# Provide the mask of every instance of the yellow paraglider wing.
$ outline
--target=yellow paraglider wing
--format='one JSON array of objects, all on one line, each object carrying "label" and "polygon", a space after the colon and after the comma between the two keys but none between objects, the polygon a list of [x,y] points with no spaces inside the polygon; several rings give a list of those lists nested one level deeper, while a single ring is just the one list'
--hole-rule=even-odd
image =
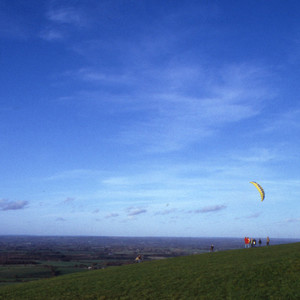
[{"label": "yellow paraglider wing", "polygon": [[265,197],[265,193],[262,187],[257,183],[253,181],[249,182],[251,183],[256,187],[259,192],[261,196],[261,201],[263,201]]}]

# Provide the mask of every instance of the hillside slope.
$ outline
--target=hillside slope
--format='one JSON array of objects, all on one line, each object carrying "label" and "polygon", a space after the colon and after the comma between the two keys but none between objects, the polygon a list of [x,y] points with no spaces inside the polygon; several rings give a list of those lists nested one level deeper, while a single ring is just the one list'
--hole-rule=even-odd
[{"label": "hillside slope", "polygon": [[11,299],[56,299],[149,299],[225,299],[300,299],[300,243],[291,244],[258,248],[234,250],[175,258],[119,267],[113,267],[102,270],[90,271],[16,285],[5,286],[0,289],[0,299],[6,300]]}]

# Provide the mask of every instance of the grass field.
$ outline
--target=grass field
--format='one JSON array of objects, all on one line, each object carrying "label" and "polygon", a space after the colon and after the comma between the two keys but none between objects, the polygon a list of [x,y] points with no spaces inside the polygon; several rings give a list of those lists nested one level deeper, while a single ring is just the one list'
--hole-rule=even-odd
[{"label": "grass field", "polygon": [[[76,262],[53,262],[42,262],[37,264],[11,265],[6,265],[0,266],[0,287],[9,284],[32,281],[37,280],[43,278],[50,278],[55,276],[62,275],[79,272],[83,271],[85,269],[76,267],[75,268]],[[91,265],[91,262],[87,262],[87,266]]]},{"label": "grass field", "polygon": [[52,278],[14,285],[0,287],[0,299],[26,299],[30,300],[39,299],[119,299],[300,299],[300,243],[248,249],[234,250],[173,258],[168,259],[118,267],[113,267],[102,270],[89,271]]}]

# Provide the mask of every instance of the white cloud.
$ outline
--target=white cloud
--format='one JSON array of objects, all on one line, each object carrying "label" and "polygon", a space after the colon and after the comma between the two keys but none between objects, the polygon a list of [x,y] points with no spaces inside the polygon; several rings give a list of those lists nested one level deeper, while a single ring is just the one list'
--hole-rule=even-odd
[{"label": "white cloud", "polygon": [[287,158],[286,155],[279,154],[277,149],[270,149],[266,148],[262,147],[264,148],[252,148],[245,151],[244,150],[242,155],[233,155],[232,158],[238,160],[245,162],[253,162],[262,163],[266,162],[273,161],[283,160]]},{"label": "white cloud", "polygon": [[138,215],[143,214],[147,212],[147,210],[142,208],[130,208],[127,210],[127,214],[130,218],[131,217]]},{"label": "white cloud", "polygon": [[51,41],[62,40],[64,37],[64,33],[61,31],[55,29],[51,29],[49,28],[44,30],[40,33],[40,37],[45,40],[47,41]]},{"label": "white cloud", "polygon": [[111,178],[107,178],[103,180],[102,179],[102,183],[108,185],[129,185],[136,184],[136,181],[135,184],[132,180],[132,178],[126,177],[109,177]]},{"label": "white cloud", "polygon": [[287,223],[300,223],[300,218],[290,218],[284,221]]},{"label": "white cloud", "polygon": [[245,218],[249,219],[253,219],[257,218],[262,214],[260,213],[254,213],[252,214],[245,217]]},{"label": "white cloud", "polygon": [[57,180],[72,179],[85,178],[98,176],[102,173],[99,171],[87,169],[73,169],[75,170],[71,170],[63,171],[61,172],[45,178],[43,179],[49,181]]},{"label": "white cloud", "polygon": [[106,219],[115,218],[119,216],[119,214],[117,213],[111,213],[105,216]]},{"label": "white cloud", "polygon": [[42,28],[40,32],[40,38],[50,42],[57,41],[63,41],[65,38],[70,36],[73,28],[78,29],[84,28],[88,25],[87,19],[82,12],[75,8],[71,7],[62,7],[58,8],[53,8],[48,10],[46,14],[47,21],[47,25]]},{"label": "white cloud", "polygon": [[128,73],[116,73],[108,71],[98,70],[96,69],[98,68],[81,68],[77,70],[74,70],[66,71],[63,75],[70,78],[80,80],[87,82],[91,82],[99,84],[99,83],[112,85],[110,84],[118,84],[116,85],[125,84],[132,85],[136,80],[135,76],[132,75]]},{"label": "white cloud", "polygon": [[282,132],[285,134],[295,130],[299,130],[300,128],[299,120],[300,116],[300,109],[296,109],[292,111],[287,111],[281,112],[275,115],[272,115],[272,120],[266,119],[262,128],[263,133],[267,133]]},{"label": "white cloud", "polygon": [[6,199],[0,199],[0,210],[4,211],[11,210],[17,210],[26,208],[27,204],[28,206],[28,201],[10,201]]},{"label": "white cloud", "polygon": [[85,19],[82,14],[77,10],[74,8],[70,7],[66,7],[64,8],[52,9],[47,12],[47,18],[51,21],[55,23],[64,24],[70,24],[74,25],[81,26],[85,24]]},{"label": "white cloud", "polygon": [[213,206],[207,206],[200,209],[189,211],[189,213],[197,213],[195,214],[202,213],[206,213],[217,212],[225,209],[228,207],[225,205],[215,205]]},{"label": "white cloud", "polygon": [[74,202],[75,200],[75,198],[71,197],[67,197],[64,201],[65,204],[69,204]]},{"label": "white cloud", "polygon": [[155,215],[168,215],[176,212],[178,210],[174,208],[175,209],[167,209],[156,212]]},{"label": "white cloud", "polygon": [[[152,64],[156,59],[157,51],[156,47],[160,47],[160,37],[156,38],[157,44],[149,36],[136,40],[134,45],[123,40],[109,41],[109,47],[101,39],[85,41],[73,49],[90,60],[90,65],[77,70],[65,73],[71,77],[82,80],[85,84],[92,83],[100,85],[102,89],[90,91],[83,89],[75,95],[76,101],[80,100],[90,106],[92,101],[87,103],[86,99],[93,99],[94,103],[107,103],[107,111],[112,111],[126,117],[126,113],[130,114],[130,118],[126,118],[126,122],[119,121],[117,135],[113,137],[121,143],[138,147],[146,152],[155,153],[165,153],[182,150],[219,132],[228,124],[235,123],[260,115],[270,99],[274,98],[274,92],[270,85],[270,77],[266,67],[249,63],[216,65],[207,63],[205,58],[194,63],[181,63],[177,59],[169,57],[167,62],[159,64]],[[116,62],[118,68],[113,66],[110,68],[100,67],[94,62],[98,60],[99,53],[114,57],[120,57],[121,61]],[[173,45],[174,40],[164,37],[167,49]],[[149,44],[153,46],[155,50],[149,49]],[[127,85],[123,90],[119,87],[123,85]],[[63,18],[59,13],[57,19]]]},{"label": "white cloud", "polygon": [[[218,75],[210,79],[202,79],[202,75],[197,75],[202,80],[198,84],[195,80],[189,84],[191,90],[195,89],[197,96],[191,96],[186,89],[173,82],[172,76],[163,78],[160,73],[153,84],[153,90],[157,90],[161,92],[140,91],[131,98],[136,100],[132,102],[135,110],[139,109],[139,114],[143,116],[142,120],[132,122],[126,125],[120,136],[121,142],[125,142],[129,144],[141,145],[150,152],[167,152],[180,150],[193,143],[198,142],[221,130],[224,125],[244,120],[259,115],[262,111],[264,107],[263,101],[270,98],[267,97],[267,88],[263,79],[251,78],[260,72],[248,72],[246,67],[241,67],[238,72],[228,75],[225,70],[223,76],[232,78],[223,82],[218,79]],[[184,82],[186,78],[182,77],[180,81]],[[201,93],[207,93],[205,97],[201,96]],[[198,85],[203,87],[202,92]],[[180,80],[176,77],[176,82]]]}]

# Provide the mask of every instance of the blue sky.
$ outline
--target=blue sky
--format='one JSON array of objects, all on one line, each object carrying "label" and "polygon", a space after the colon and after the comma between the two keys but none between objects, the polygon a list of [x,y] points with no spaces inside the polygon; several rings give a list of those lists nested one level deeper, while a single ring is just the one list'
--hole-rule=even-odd
[{"label": "blue sky", "polygon": [[[232,237],[279,237],[300,238],[300,104],[299,100],[300,50],[299,1],[93,1],[29,1],[0,0],[0,83],[0,234],[73,235]],[[258,181],[266,191],[265,201],[261,203],[259,193],[249,181]]]}]

